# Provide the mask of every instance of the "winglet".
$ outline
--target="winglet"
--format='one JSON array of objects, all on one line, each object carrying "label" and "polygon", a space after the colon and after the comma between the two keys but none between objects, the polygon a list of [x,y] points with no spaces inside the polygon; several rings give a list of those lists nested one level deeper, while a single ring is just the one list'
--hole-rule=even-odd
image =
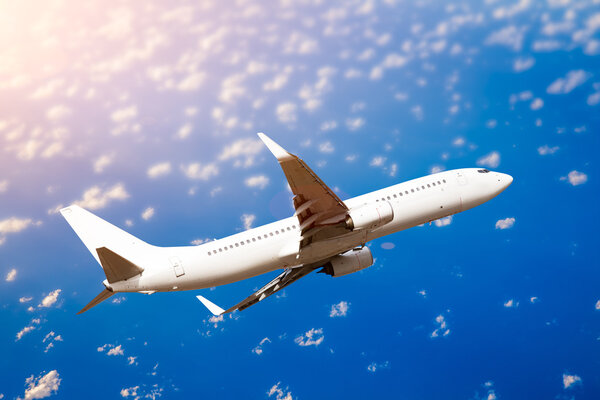
[{"label": "winglet", "polygon": [[220,307],[211,302],[202,296],[198,294],[197,298],[202,302],[204,306],[206,306],[211,313],[216,316],[223,314],[225,311]]},{"label": "winglet", "polygon": [[257,134],[267,147],[278,160],[281,161],[294,158],[292,155],[271,139],[266,135],[261,132]]}]

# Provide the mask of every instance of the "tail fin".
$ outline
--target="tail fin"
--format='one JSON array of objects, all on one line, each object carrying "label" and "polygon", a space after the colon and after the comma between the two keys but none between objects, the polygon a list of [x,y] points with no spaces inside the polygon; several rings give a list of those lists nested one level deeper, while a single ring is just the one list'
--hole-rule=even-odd
[{"label": "tail fin", "polygon": [[[121,262],[120,264],[144,265],[144,261],[148,259],[149,254],[154,247],[78,206],[74,205],[59,210],[63,216],[99,264],[104,267],[109,279],[107,268],[101,260],[102,256],[100,254],[104,252],[108,266],[115,260],[115,256],[124,259],[125,263]],[[105,248],[105,251],[99,249]]]},{"label": "tail fin", "polygon": [[77,313],[77,315],[81,314],[105,300],[109,298],[116,293],[113,292],[108,290],[109,289],[104,289],[104,290],[82,309]]}]

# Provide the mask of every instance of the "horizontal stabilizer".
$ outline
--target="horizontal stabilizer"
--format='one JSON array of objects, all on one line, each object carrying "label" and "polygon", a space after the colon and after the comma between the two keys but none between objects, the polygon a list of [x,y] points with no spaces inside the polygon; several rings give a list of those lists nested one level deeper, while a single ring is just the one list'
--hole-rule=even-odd
[{"label": "horizontal stabilizer", "polygon": [[114,295],[115,293],[106,289],[104,289],[104,290],[82,309],[77,313],[77,315],[81,314],[100,303]]},{"label": "horizontal stabilizer", "polygon": [[225,310],[211,302],[199,294],[197,297],[208,309],[213,315],[217,316],[222,314],[225,313]]},{"label": "horizontal stabilizer", "polygon": [[116,253],[105,247],[100,248],[96,249],[97,253],[106,276],[109,283],[112,283],[128,279],[141,273],[145,270]]}]

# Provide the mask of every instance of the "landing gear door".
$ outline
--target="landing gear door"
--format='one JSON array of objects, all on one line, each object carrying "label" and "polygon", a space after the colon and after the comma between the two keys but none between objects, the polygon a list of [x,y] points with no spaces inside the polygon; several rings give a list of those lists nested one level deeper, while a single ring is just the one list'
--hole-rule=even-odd
[{"label": "landing gear door", "polygon": [[174,271],[176,277],[179,277],[185,274],[185,273],[182,262],[181,261],[178,257],[170,257],[170,261],[173,267]]}]

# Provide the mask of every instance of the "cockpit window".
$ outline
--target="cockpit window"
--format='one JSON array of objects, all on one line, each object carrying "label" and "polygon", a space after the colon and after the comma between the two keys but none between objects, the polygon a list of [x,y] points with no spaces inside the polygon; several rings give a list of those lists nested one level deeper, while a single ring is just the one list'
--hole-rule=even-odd
[{"label": "cockpit window", "polygon": [[486,169],[480,169],[479,168],[478,173],[489,173],[490,171]]}]

